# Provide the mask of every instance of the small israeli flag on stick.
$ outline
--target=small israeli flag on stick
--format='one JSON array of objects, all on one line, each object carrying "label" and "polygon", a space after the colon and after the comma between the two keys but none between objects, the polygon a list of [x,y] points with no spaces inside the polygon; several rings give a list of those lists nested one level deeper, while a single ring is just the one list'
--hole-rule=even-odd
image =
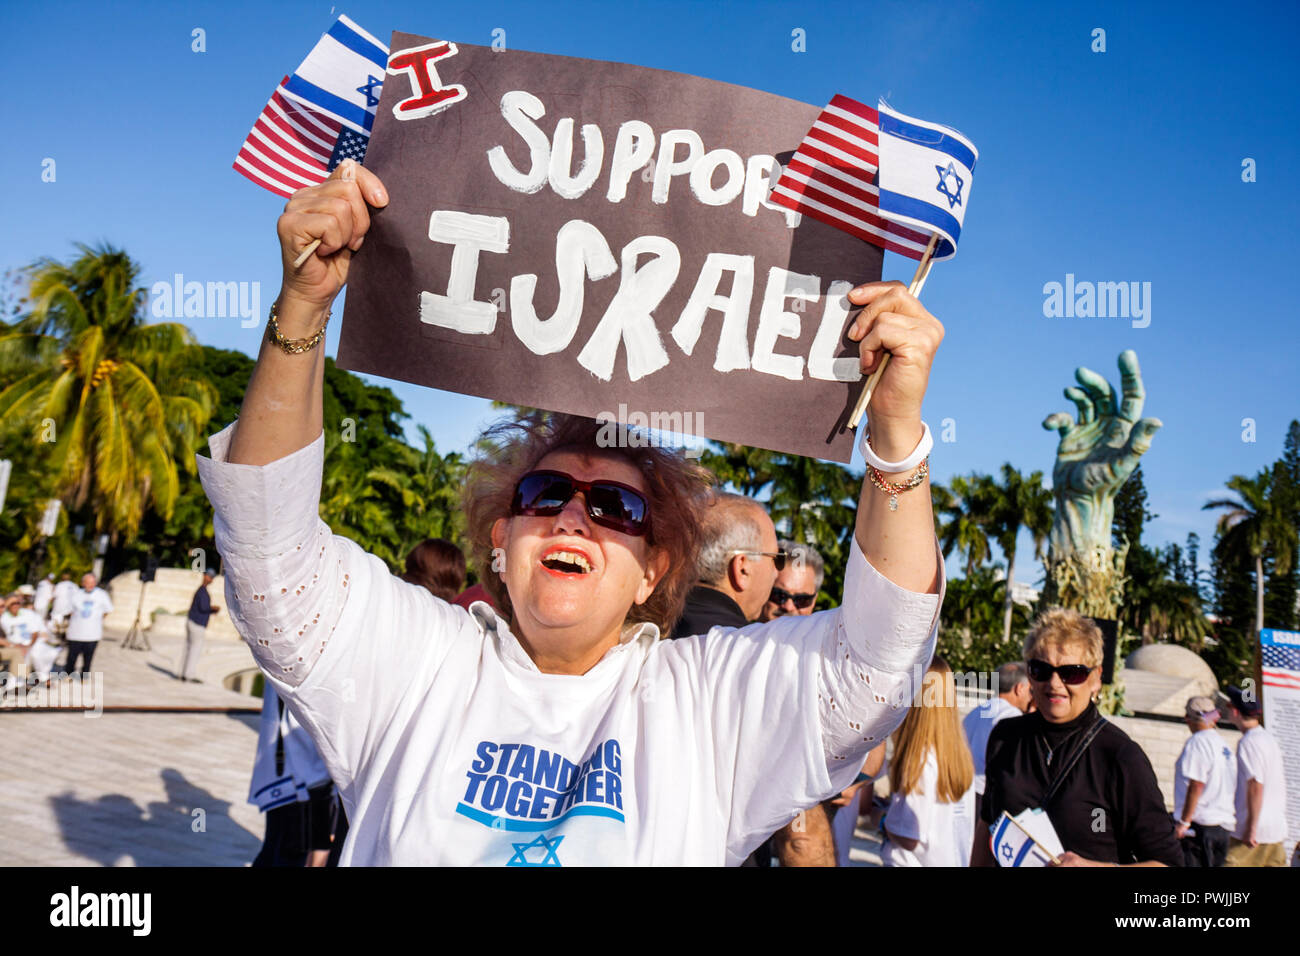
[{"label": "small israeli flag on stick", "polygon": [[1058,853],[1062,852],[1054,828],[1041,810],[1027,810],[1014,817],[1004,811],[992,828],[992,847],[994,856],[1001,867],[1044,867],[1059,863]]},{"label": "small israeli flag on stick", "polygon": [[918,231],[940,235],[932,259],[941,260],[954,256],[969,199],[978,152],[969,139],[947,127],[906,116],[891,109],[882,100],[879,105],[879,214],[883,218]]},{"label": "small israeli flag on stick", "polygon": [[[881,99],[878,109],[878,214],[883,220],[931,236],[909,286],[909,293],[919,297],[933,261],[954,257],[970,194],[974,168],[978,154],[972,142],[953,129],[897,113]],[[887,351],[866,383],[849,418],[848,426],[856,429],[892,356]]]},{"label": "small israeli flag on stick", "polygon": [[330,117],[362,134],[368,135],[372,127],[387,66],[388,50],[383,43],[345,16],[340,16],[320,39],[282,88],[285,96]]}]

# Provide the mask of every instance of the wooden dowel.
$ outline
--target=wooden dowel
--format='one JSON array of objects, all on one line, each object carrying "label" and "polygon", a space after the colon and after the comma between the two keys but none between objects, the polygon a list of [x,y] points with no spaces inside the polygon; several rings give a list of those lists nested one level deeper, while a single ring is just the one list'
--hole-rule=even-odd
[{"label": "wooden dowel", "polygon": [[[849,419],[849,428],[856,428],[869,404],[876,387],[891,357],[890,352],[885,352],[875,370],[868,379]],[[931,237],[924,254],[917,267],[908,289],[910,295],[919,296],[929,272],[933,260],[932,256],[940,236],[936,232]]]}]

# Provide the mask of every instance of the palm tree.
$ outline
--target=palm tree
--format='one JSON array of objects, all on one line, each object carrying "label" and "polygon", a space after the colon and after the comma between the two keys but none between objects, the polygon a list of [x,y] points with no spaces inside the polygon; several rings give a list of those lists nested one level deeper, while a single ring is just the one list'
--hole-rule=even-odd
[{"label": "palm tree", "polygon": [[989,529],[1004,555],[1007,566],[1003,622],[1003,642],[1010,639],[1013,608],[1012,593],[1018,534],[1023,526],[1032,533],[1036,558],[1040,560],[1044,557],[1043,548],[1051,528],[1052,518],[1052,493],[1043,486],[1043,473],[1035,470],[1027,479],[1008,462],[1001,467],[1001,481],[992,480],[987,488],[991,499],[987,517]]},{"label": "palm tree", "polygon": [[[946,558],[955,550],[965,555],[965,577],[973,580],[976,570],[984,565],[990,556],[989,519],[990,508],[995,496],[992,479],[986,475],[973,474],[969,476],[955,476],[949,487],[932,485],[932,503],[942,552]],[[965,605],[963,643],[968,645],[971,638],[972,604]]]},{"label": "palm tree", "polygon": [[856,516],[855,498],[861,483],[848,469],[840,465],[810,457],[787,455],[774,472],[768,510],[775,525],[793,541],[812,545],[825,554],[837,554],[853,532]]},{"label": "palm tree", "polygon": [[965,556],[965,571],[968,577],[990,557],[989,516],[994,497],[992,480],[988,475],[973,474],[969,476],[955,476],[948,488],[934,486],[932,493],[939,530],[938,534],[944,556],[948,557],[954,550]]},{"label": "palm tree", "polygon": [[0,393],[0,426],[33,428],[38,440],[54,438],[47,454],[57,493],[74,512],[89,507],[91,527],[107,533],[115,544],[133,539],[144,515],[151,507],[165,517],[171,513],[179,487],[178,464],[188,472],[194,471],[193,453],[216,396],[210,384],[185,373],[195,340],[180,323],[144,324],[145,289],[135,287],[140,268],[121,250],[80,246],[81,256],[69,265],[45,258],[30,266],[32,311],[0,333],[0,368],[20,369]]},{"label": "palm tree", "polygon": [[1281,491],[1283,485],[1280,463],[1272,472],[1266,468],[1253,478],[1236,475],[1225,484],[1239,497],[1212,500],[1203,506],[1203,510],[1225,509],[1226,513],[1220,516],[1216,529],[1229,551],[1253,560],[1256,586],[1256,632],[1264,628],[1264,556],[1267,551],[1272,555],[1274,571],[1283,574],[1289,573],[1297,545],[1297,530],[1291,522],[1290,503]]}]

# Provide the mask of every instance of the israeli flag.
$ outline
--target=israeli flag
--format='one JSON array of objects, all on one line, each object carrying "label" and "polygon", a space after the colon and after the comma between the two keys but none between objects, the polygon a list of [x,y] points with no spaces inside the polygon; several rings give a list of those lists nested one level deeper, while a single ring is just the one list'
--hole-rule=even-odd
[{"label": "israeli flag", "polygon": [[1005,867],[1045,867],[1051,865],[1054,857],[1063,852],[1054,828],[1042,809],[1028,809],[1013,817],[1004,811],[991,828],[993,854],[999,865]]},{"label": "israeli flag", "polygon": [[928,234],[936,233],[940,236],[932,259],[939,260],[954,257],[970,194],[974,167],[979,154],[973,144],[961,134],[947,127],[903,115],[891,109],[882,100],[879,104],[878,137],[879,173],[879,215],[885,219]]},{"label": "israeli flag", "polygon": [[387,69],[388,47],[345,16],[340,16],[284,85],[283,91],[286,96],[316,111],[326,114],[367,137],[373,125],[383,80]]}]

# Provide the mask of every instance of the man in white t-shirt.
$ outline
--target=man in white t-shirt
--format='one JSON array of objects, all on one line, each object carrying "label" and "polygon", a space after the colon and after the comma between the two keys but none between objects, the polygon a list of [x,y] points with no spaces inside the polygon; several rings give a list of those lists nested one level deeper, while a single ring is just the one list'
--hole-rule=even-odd
[{"label": "man in white t-shirt", "polygon": [[7,667],[10,677],[5,686],[25,680],[28,670],[27,657],[36,640],[43,637],[45,632],[44,623],[35,612],[22,606],[22,595],[16,591],[7,596],[3,612],[0,616],[0,631],[3,635],[3,645],[0,649],[0,659]]},{"label": "man in white t-shirt", "polygon": [[1236,828],[1225,859],[1225,866],[1287,866],[1284,844],[1287,829],[1285,810],[1286,794],[1282,752],[1274,737],[1261,725],[1262,708],[1257,698],[1245,695],[1239,688],[1231,687],[1226,691],[1231,702],[1230,717],[1244,735],[1237,745],[1237,775],[1235,797]]},{"label": "man in white t-shirt", "polygon": [[1003,719],[1021,716],[1027,711],[1031,703],[1030,688],[1025,664],[1019,662],[1009,662],[1000,666],[997,671],[997,695],[969,712],[963,720],[963,728],[973,757],[975,772],[973,788],[976,795],[976,817],[979,813],[979,803],[985,787],[985,762],[988,740],[995,725]]},{"label": "man in white t-shirt", "polygon": [[59,581],[54,585],[50,615],[50,622],[52,630],[55,634],[62,636],[66,630],[68,620],[72,612],[73,606],[78,590],[69,573],[63,572]]},{"label": "man in white t-shirt", "polygon": [[1237,777],[1236,762],[1227,741],[1214,730],[1220,715],[1214,700],[1203,696],[1194,696],[1187,701],[1184,718],[1192,734],[1185,744],[1175,766],[1175,790],[1174,803],[1177,835],[1180,839],[1186,867],[1215,867],[1223,865],[1235,821],[1234,792]]},{"label": "man in white t-shirt", "polygon": [[97,587],[97,580],[94,574],[88,573],[82,577],[82,588],[73,599],[73,606],[66,633],[69,648],[66,669],[69,674],[75,673],[77,659],[81,658],[81,674],[85,676],[89,674],[94,652],[103,636],[103,618],[114,609],[108,593]]},{"label": "man in white t-shirt", "polygon": [[36,585],[33,608],[39,617],[45,620],[48,616],[54,588],[53,574],[49,574]]}]

